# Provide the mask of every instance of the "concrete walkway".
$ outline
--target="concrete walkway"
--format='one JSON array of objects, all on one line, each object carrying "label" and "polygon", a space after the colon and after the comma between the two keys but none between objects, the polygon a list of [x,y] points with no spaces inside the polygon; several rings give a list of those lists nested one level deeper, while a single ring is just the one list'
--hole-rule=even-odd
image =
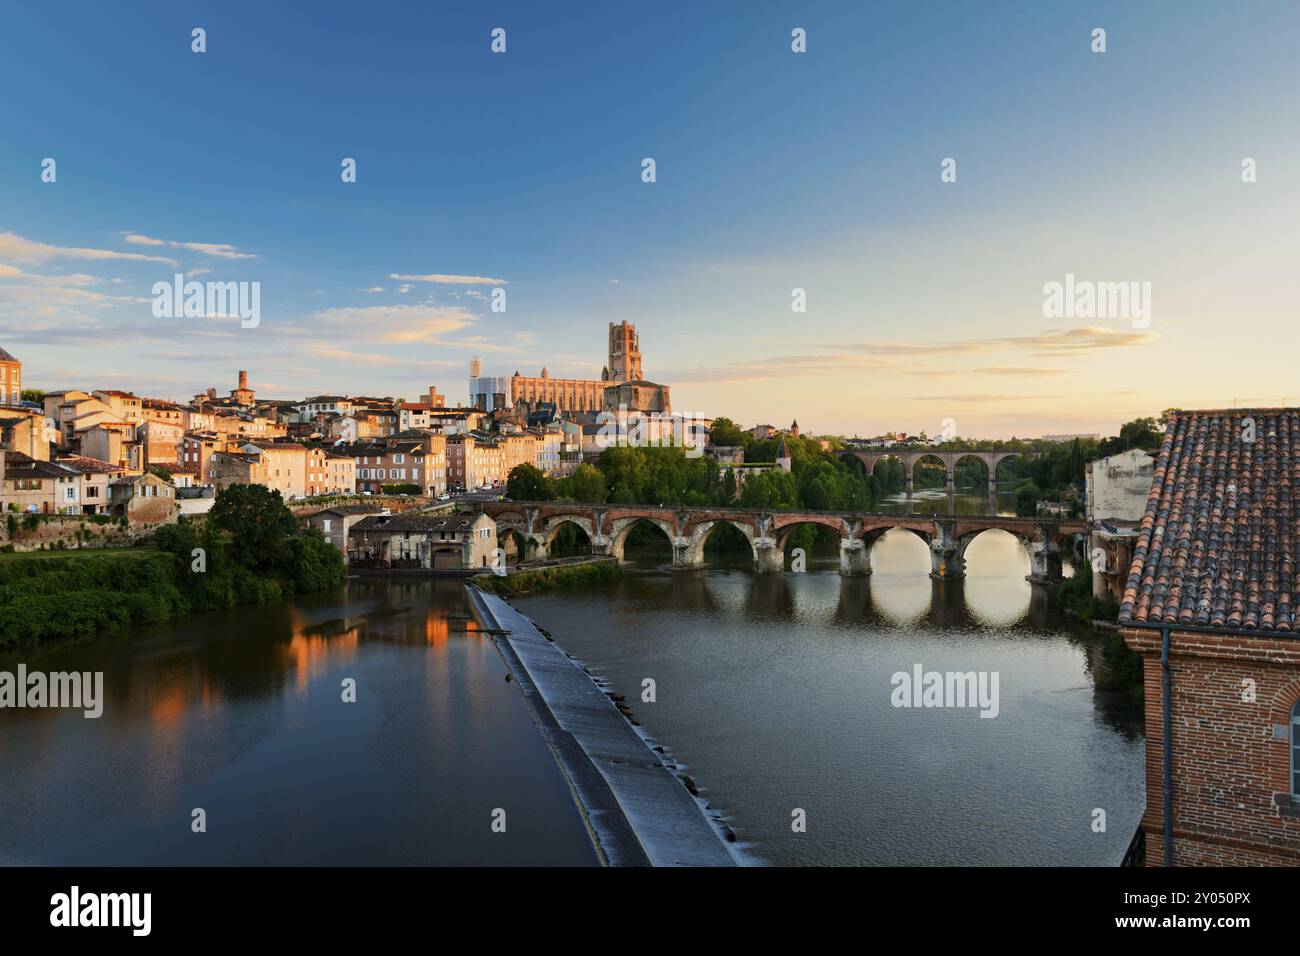
[{"label": "concrete walkway", "polygon": [[591,826],[598,848],[610,865],[700,866],[735,866],[736,861],[694,797],[640,736],[588,674],[542,634],[531,621],[500,598],[467,585],[470,604],[483,627],[496,632],[494,638],[572,786]]}]

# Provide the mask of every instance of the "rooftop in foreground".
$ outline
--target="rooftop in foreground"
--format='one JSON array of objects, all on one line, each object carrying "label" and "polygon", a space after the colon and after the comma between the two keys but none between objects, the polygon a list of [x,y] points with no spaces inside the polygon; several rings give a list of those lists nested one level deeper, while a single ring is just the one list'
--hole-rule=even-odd
[{"label": "rooftop in foreground", "polygon": [[1171,415],[1158,458],[1121,605],[1121,624],[1184,626],[1293,635],[1296,631],[1300,595],[1296,573],[1297,543],[1300,538],[1300,511],[1295,496],[1300,484],[1300,408],[1263,408],[1178,411]]}]

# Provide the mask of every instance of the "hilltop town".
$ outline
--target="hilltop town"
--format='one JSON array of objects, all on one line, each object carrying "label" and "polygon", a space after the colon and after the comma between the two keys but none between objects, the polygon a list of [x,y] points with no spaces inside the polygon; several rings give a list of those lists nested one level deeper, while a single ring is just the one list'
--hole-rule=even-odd
[{"label": "hilltop town", "polygon": [[[69,515],[110,515],[157,522],[170,508],[151,507],[155,498],[175,499],[177,514],[204,513],[217,493],[233,484],[263,484],[289,501],[331,496],[401,494],[439,499],[454,493],[501,487],[514,466],[526,463],[551,476],[565,476],[596,449],[602,416],[619,418],[622,429],[658,438],[683,430],[683,418],[672,418],[668,388],[643,380],[635,327],[624,322],[610,327],[610,363],[599,382],[552,378],[544,368],[539,377],[485,378],[479,358],[470,365],[469,404],[451,406],[435,386],[414,398],[315,393],[297,401],[259,399],[247,371],[239,370],[234,388],[223,394],[213,386],[185,401],[142,396],[114,388],[30,389],[18,358],[0,349],[0,442],[5,449],[0,507],[9,512]],[[703,430],[707,421],[684,423]]]}]

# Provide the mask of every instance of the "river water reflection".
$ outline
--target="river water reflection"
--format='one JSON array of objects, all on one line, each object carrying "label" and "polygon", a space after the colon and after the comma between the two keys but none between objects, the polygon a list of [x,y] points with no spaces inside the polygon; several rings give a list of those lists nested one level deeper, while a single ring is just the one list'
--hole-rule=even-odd
[{"label": "river water reflection", "polygon": [[[490,639],[463,631],[464,595],[460,581],[353,581],[339,595],[191,618],[178,623],[0,657],[0,670],[14,671],[20,660],[31,670],[103,671],[107,701],[101,719],[84,719],[79,711],[0,710],[0,864],[93,865],[178,864],[593,864],[598,861],[569,791]],[[191,832],[191,812],[206,810],[207,833]],[[506,833],[491,832],[492,810],[506,809]],[[356,679],[356,703],[342,703],[343,678]]]},{"label": "river water reflection", "polygon": [[[766,575],[723,569],[673,573],[658,568],[629,576],[607,592],[548,594],[514,602],[567,649],[624,694],[647,731],[686,766],[704,795],[722,809],[755,859],[776,864],[957,864],[1116,865],[1122,857],[1144,807],[1142,719],[1122,695],[1095,690],[1101,634],[1063,620],[1027,583],[1028,555],[1012,535],[988,531],[970,544],[966,581],[932,584],[926,547],[910,532],[894,530],[874,545],[870,578],[841,578],[833,561],[813,561],[807,574]],[[999,673],[998,717],[984,720],[975,709],[904,709],[891,705],[892,674],[924,670]],[[656,702],[640,701],[644,678],[655,680]],[[806,811],[807,832],[792,832],[792,812]],[[1105,832],[1095,832],[1096,810],[1105,811]]]},{"label": "river water reflection", "polygon": [[[704,794],[724,810],[755,861],[783,864],[1116,864],[1144,806],[1140,715],[1092,683],[1100,657],[1098,633],[1064,622],[1030,592],[1024,548],[1003,532],[987,532],[969,546],[966,582],[931,585],[926,547],[909,532],[890,532],[874,546],[871,578],[841,579],[834,557],[813,559],[806,574],[763,575],[722,567],[678,574],[649,565],[608,589],[541,596],[514,602],[626,696],[645,728],[685,763]],[[337,595],[215,615],[0,658],[0,669],[104,671],[106,705],[98,721],[67,711],[0,711],[0,864],[591,864],[597,861],[568,789],[490,640],[460,630],[465,605],[459,581],[352,581]],[[890,705],[891,675],[920,663],[925,670],[999,672],[999,714],[987,720],[971,709],[899,709]],[[357,679],[357,704],[340,702],[342,678]],[[490,832],[491,810],[508,810],[507,834]],[[192,809],[207,811],[207,834],[191,833]],[[639,702],[645,677],[656,680],[657,702]],[[807,812],[807,833],[790,831],[795,808]],[[920,512],[945,510],[920,496],[909,505]],[[1096,809],[1106,811],[1106,832],[1093,832]]]}]

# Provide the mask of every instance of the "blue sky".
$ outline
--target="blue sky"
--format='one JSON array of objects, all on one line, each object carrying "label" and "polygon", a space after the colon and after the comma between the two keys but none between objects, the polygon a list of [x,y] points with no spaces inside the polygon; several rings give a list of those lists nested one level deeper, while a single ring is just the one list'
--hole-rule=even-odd
[{"label": "blue sky", "polygon": [[[935,433],[951,417],[962,434],[998,436],[1103,430],[1170,405],[1275,404],[1300,385],[1296,372],[1300,174],[1297,170],[1300,6],[1294,3],[948,3],[388,3],[362,4],[170,3],[15,5],[0,40],[0,344],[25,361],[29,387],[122,387],[182,399],[247,367],[259,393],[286,398],[327,391],[414,395],[429,384],[462,401],[470,356],[481,353],[487,372],[595,376],[603,363],[606,323],[629,318],[640,330],[647,377],[672,385],[675,409],[852,434],[894,428]],[[260,281],[262,322],[255,330],[218,318],[154,319],[149,289],[179,270],[198,280]],[[1045,319],[1042,286],[1069,274],[1097,281],[1151,282],[1152,322]],[[486,307],[493,284],[445,278],[497,280],[508,296],[505,314]],[[807,29],[808,53],[790,51],[792,28]],[[190,30],[207,29],[207,53],[191,53]],[[342,158],[357,159],[358,182],[340,182]],[[492,28],[507,30],[507,53],[490,53]],[[57,183],[40,181],[42,158],[57,159]],[[957,159],[957,182],[939,182],[944,157]],[[1107,29],[1107,52],[1090,51],[1092,28]],[[1241,183],[1244,157],[1257,160],[1258,182]],[[790,312],[793,288],[806,289],[807,313]],[[641,182],[642,158],[656,159],[657,183]]]}]

